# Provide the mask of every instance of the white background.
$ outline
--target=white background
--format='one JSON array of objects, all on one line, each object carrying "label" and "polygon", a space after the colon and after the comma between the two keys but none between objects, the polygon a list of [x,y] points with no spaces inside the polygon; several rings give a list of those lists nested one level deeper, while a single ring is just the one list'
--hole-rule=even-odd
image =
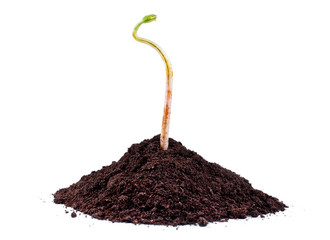
[{"label": "white background", "polygon": [[[1,187],[0,208],[0,239],[108,239],[133,237],[137,239],[202,239],[296,239],[303,237],[317,239],[329,239],[329,169],[326,165],[330,159],[330,1],[263,1],[91,1],[4,1],[0,2],[0,180]],[[131,34],[134,26],[143,16],[152,13],[159,15],[157,21],[140,27],[139,35],[157,42],[170,57],[174,71],[173,103],[170,136],[201,155],[209,161],[217,163],[249,179],[254,187],[279,198],[291,207],[285,213],[263,219],[238,220],[209,225],[205,228],[187,226],[176,229],[172,227],[139,226],[94,220],[80,216],[74,219],[64,212],[63,206],[52,204],[51,193],[79,180],[81,176],[119,159],[131,144],[153,136],[160,132],[164,96],[165,76],[164,66],[158,54],[150,47],[134,41]]]}]

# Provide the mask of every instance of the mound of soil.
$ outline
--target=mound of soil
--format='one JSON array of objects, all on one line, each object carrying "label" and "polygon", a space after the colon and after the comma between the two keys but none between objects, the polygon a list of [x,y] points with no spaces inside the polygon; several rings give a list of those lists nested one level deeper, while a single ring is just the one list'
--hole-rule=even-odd
[{"label": "mound of soil", "polygon": [[287,206],[275,198],[253,188],[249,181],[233,172],[222,167],[215,163],[211,163],[205,160],[195,152],[187,149],[179,142],[169,139],[169,148],[165,151],[159,147],[160,136],[158,135],[151,139],[145,140],[138,144],[133,144],[118,162],[112,162],[111,166],[106,166],[83,177],[76,183],[67,188],[60,189],[54,195],[54,203],[62,204],[89,215],[95,218],[115,222],[123,222],[164,225],[173,225],[198,224],[204,227],[208,222],[225,221],[229,219],[245,218],[249,216],[255,217],[266,214],[284,210]]}]

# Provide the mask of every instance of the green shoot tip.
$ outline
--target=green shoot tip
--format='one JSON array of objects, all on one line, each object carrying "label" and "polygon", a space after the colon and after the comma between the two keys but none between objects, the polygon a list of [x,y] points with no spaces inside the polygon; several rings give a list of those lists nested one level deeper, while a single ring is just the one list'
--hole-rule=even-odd
[{"label": "green shoot tip", "polygon": [[154,14],[149,15],[145,16],[142,20],[143,23],[148,23],[156,20],[157,16]]}]

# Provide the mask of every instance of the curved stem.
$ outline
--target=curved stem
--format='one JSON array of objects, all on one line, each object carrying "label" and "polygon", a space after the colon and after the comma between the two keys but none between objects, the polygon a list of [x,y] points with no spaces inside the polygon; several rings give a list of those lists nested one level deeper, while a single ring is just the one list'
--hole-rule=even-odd
[{"label": "curved stem", "polygon": [[167,56],[163,50],[155,43],[147,39],[137,36],[137,32],[139,28],[142,24],[151,22],[155,20],[156,20],[157,16],[153,14],[152,15],[148,15],[143,18],[136,26],[133,31],[133,35],[134,39],[145,44],[149,45],[155,49],[161,56],[165,64],[166,70],[166,76],[167,78],[166,85],[165,100],[163,117],[162,122],[162,126],[160,140],[160,145],[163,150],[168,150],[169,132],[170,118],[171,110],[172,92],[173,76],[173,72],[171,64]]}]

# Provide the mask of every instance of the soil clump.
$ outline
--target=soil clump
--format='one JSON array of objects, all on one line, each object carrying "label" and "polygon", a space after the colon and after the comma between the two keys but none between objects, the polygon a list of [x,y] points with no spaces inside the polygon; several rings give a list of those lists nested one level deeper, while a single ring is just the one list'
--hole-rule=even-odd
[{"label": "soil clump", "polygon": [[54,202],[69,207],[98,219],[107,220],[114,222],[126,222],[140,224],[174,225],[198,224],[205,227],[209,222],[224,221],[231,219],[243,219],[249,216],[254,217],[285,210],[286,205],[277,199],[253,188],[248,180],[229,170],[224,168],[217,164],[208,162],[195,152],[187,149],[180,143],[170,138],[168,151],[162,150],[159,145],[160,136],[158,135],[150,139],[132,145],[120,160],[82,177],[79,181],[66,188],[58,190],[54,195]]}]

